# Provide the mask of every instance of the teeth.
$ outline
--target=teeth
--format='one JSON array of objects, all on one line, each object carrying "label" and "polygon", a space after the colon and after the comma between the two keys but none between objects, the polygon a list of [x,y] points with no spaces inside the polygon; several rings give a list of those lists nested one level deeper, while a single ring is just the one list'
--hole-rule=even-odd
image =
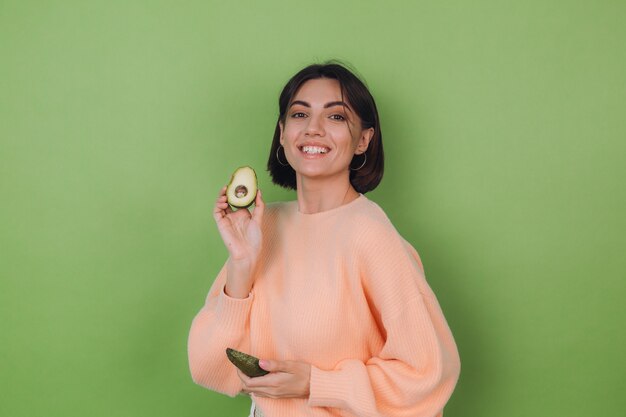
[{"label": "teeth", "polygon": [[304,146],[302,149],[303,152],[309,154],[317,154],[321,153],[324,154],[328,152],[328,149],[326,148],[314,146]]}]

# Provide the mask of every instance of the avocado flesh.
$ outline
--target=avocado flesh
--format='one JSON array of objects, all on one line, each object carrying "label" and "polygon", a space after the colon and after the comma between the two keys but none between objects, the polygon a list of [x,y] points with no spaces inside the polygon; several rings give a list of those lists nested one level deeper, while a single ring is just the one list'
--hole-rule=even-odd
[{"label": "avocado flesh", "polygon": [[227,347],[226,352],[227,356],[230,361],[245,374],[250,377],[257,377],[265,375],[270,373],[259,366],[259,359],[255,357],[233,349]]},{"label": "avocado flesh", "polygon": [[226,191],[228,204],[236,208],[247,208],[254,202],[258,187],[257,177],[254,169],[248,166],[237,168],[232,175]]}]

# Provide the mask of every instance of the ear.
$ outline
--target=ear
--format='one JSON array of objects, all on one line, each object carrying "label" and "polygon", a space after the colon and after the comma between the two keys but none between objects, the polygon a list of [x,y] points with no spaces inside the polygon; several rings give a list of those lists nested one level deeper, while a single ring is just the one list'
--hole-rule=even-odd
[{"label": "ear", "polygon": [[284,127],[282,121],[280,121],[278,122],[280,131],[280,136],[279,140],[281,145],[284,145],[283,136]]},{"label": "ear", "polygon": [[355,154],[359,155],[365,152],[367,149],[372,138],[373,138],[374,133],[374,129],[375,128],[371,127],[370,128],[363,130],[359,139],[355,152]]}]

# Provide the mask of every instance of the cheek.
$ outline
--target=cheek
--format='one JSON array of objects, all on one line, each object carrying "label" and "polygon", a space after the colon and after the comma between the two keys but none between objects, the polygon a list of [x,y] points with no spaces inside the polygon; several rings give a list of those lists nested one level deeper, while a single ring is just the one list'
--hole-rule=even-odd
[{"label": "cheek", "polygon": [[350,132],[344,125],[344,128],[337,132],[335,136],[337,138],[337,142],[342,144],[341,146],[352,153],[358,145],[359,137],[353,136],[354,131]]},{"label": "cheek", "polygon": [[297,125],[293,123],[287,123],[284,128],[283,131],[283,140],[289,140],[295,138],[298,134],[299,130]]}]

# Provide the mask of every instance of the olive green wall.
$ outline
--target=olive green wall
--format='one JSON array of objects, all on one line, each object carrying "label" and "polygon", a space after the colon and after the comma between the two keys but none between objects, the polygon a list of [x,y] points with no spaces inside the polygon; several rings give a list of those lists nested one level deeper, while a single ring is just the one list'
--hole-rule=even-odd
[{"label": "olive green wall", "polygon": [[626,308],[619,301],[625,294],[625,145],[626,3],[618,1],[370,1],[258,2],[194,1],[0,1],[0,415],[9,417],[58,416],[244,416],[249,402],[212,393],[192,384],[186,361],[187,330],[226,254],[210,215],[214,197],[236,166],[249,163],[260,171],[260,184],[268,202],[295,196],[270,184],[264,167],[277,112],[277,95],[294,71],[311,62],[337,57],[354,66],[370,85],[380,108],[387,161],[386,175],[379,189],[367,195],[385,209],[395,225],[422,255],[428,279],[439,298],[458,343],[463,362],[461,380],[446,410],[446,417],[597,416],[619,415],[626,407],[624,394]]}]

